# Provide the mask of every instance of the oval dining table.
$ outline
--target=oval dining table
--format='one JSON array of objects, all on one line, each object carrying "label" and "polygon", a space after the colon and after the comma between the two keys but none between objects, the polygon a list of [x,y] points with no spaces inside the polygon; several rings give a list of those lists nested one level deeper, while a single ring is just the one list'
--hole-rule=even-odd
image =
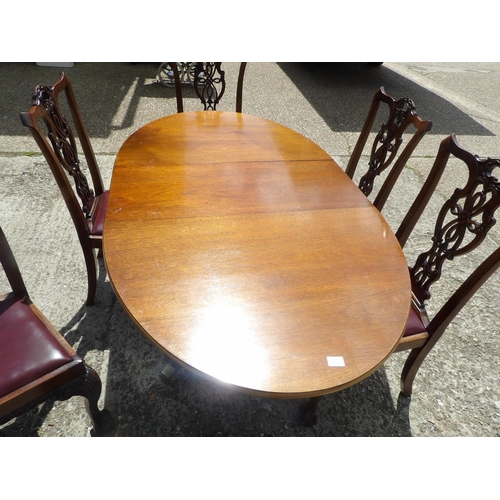
[{"label": "oval dining table", "polygon": [[386,220],[331,157],[314,142],[290,128],[256,116],[235,112],[202,111],[173,114],[146,124],[129,137],[118,152],[113,171],[103,237],[103,251],[110,282],[122,306],[143,333],[157,348],[182,366],[248,394],[277,398],[314,398],[349,387],[376,371],[394,350],[404,330],[410,309],[411,291],[408,267],[402,250]]}]

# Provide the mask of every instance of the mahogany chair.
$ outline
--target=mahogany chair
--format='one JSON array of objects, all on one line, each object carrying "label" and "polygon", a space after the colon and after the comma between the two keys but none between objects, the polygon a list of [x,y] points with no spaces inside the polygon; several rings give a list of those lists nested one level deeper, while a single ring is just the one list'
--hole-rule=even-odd
[{"label": "mahogany chair", "polygon": [[[347,175],[352,179],[378,114],[381,103],[387,104],[388,116],[376,134],[371,150],[367,170],[360,180],[358,186],[363,193],[368,197],[373,190],[375,179],[390,166],[392,166],[373,203],[376,208],[381,211],[402,170],[422,138],[432,127],[432,122],[423,120],[417,115],[413,100],[406,98],[396,100],[384,92],[384,87],[380,87],[374,95],[366,120],[346,169]],[[413,135],[403,148],[398,157],[398,152],[403,143],[403,135],[409,128],[413,130]]]},{"label": "mahogany chair", "polygon": [[[71,82],[62,71],[58,80],[53,86],[39,85],[34,89],[31,108],[28,112],[21,114],[21,121],[30,131],[41,150],[55,178],[73,220],[84,255],[88,278],[88,291],[86,304],[90,306],[94,301],[97,283],[97,264],[95,250],[102,256],[102,232],[107,208],[109,191],[104,190],[101,176],[95,156],[75,98]],[[61,111],[59,100],[60,92],[64,93],[92,181],[93,187],[91,187],[81,169],[75,136],[68,121]],[[72,186],[69,177],[73,177],[74,189]]]},{"label": "mahogany chair", "polygon": [[[452,134],[441,142],[437,156],[429,175],[396,233],[401,245],[404,246],[428,203],[452,155],[467,166],[468,174],[462,187],[456,189],[442,207],[437,217],[430,248],[418,256],[413,266],[409,268],[412,291],[412,303],[405,331],[394,352],[410,350],[402,371],[401,380],[401,393],[406,396],[411,395],[414,379],[422,363],[456,316],[479,289],[500,266],[500,246],[480,263],[470,275],[454,292],[430,319],[425,306],[431,296],[430,287],[440,279],[446,262],[454,260],[478,248],[496,222],[495,213],[500,205],[500,181],[492,175],[494,169],[500,167],[500,159],[478,157],[461,148]],[[304,424],[311,425],[316,422],[316,410],[320,397],[311,399],[304,407]]]},{"label": "mahogany chair", "polygon": [[84,396],[87,410],[91,418],[96,435],[107,434],[114,426],[113,420],[107,410],[99,410],[98,405],[102,387],[100,377],[72,348],[30,299],[20,272],[11,249],[3,232],[0,227],[0,260],[11,289],[8,293],[0,295],[0,425],[5,423],[31,408],[49,400],[66,400],[74,396]]},{"label": "mahogany chair", "polygon": [[468,177],[462,188],[457,188],[443,206],[437,217],[432,243],[428,251],[421,253],[417,258],[413,267],[409,268],[412,287],[412,306],[406,330],[395,352],[411,349],[403,369],[401,380],[401,392],[407,396],[411,394],[414,378],[424,359],[444,333],[451,322],[476,292],[500,266],[500,247],[487,257],[457,289],[434,316],[430,319],[426,310],[426,302],[431,298],[430,287],[440,279],[445,262],[453,260],[474,250],[484,241],[489,231],[496,224],[495,213],[500,205],[500,182],[492,174],[494,169],[500,166],[500,159],[492,158],[481,158],[468,152],[459,146],[454,135],[443,140],[431,172],[396,234],[403,247],[420,217],[439,181],[451,154],[462,161],[468,169]]},{"label": "mahogany chair", "polygon": [[[221,62],[195,62],[193,68],[194,72],[193,77],[193,85],[196,93],[204,107],[204,110],[215,110],[225,92],[226,82],[225,75],[225,71],[221,69]],[[183,101],[182,82],[179,73],[178,63],[172,62],[168,63],[172,71],[175,84],[177,104],[177,113],[183,112]],[[243,61],[240,65],[237,84],[236,103],[236,112],[242,113],[242,99],[244,75],[247,63]]]}]

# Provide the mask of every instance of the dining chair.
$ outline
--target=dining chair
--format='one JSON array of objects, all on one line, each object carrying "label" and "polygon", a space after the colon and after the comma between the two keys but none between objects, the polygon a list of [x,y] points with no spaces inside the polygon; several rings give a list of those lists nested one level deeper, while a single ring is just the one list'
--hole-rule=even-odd
[{"label": "dining chair", "polygon": [[[205,110],[215,110],[225,92],[226,84],[225,72],[221,67],[222,62],[197,62],[192,65],[193,74],[192,79],[193,87]],[[169,65],[173,75],[173,79],[175,83],[177,106],[177,113],[183,112],[183,98],[182,83],[179,71],[178,63],[170,62]],[[247,63],[241,62],[239,68],[236,96],[236,112],[242,113],[242,99],[244,75]]]},{"label": "dining chair", "polygon": [[87,411],[92,421],[95,435],[103,435],[109,433],[115,424],[108,410],[99,410],[98,403],[101,394],[102,384],[99,376],[95,370],[86,364],[30,299],[15,258],[1,227],[0,229],[0,262],[10,287],[8,292],[0,295],[0,426],[43,402],[56,400],[63,401],[75,396],[84,396]]},{"label": "dining chair", "polygon": [[[88,280],[88,292],[86,302],[88,306],[93,305],[97,283],[97,264],[95,250],[102,256],[102,234],[107,207],[109,191],[104,189],[100,172],[89,137],[80,113],[70,80],[65,73],[61,72],[58,80],[53,86],[39,85],[35,87],[32,97],[32,103],[29,111],[21,114],[22,124],[28,128],[42,152],[55,178],[71,216],[84,254]],[[75,135],[59,104],[59,97],[63,90],[92,181],[92,188],[81,169]],[[74,189],[72,186],[69,177],[73,177]]]},{"label": "dining chair", "polygon": [[[431,318],[427,311],[427,303],[431,298],[430,287],[440,279],[448,261],[454,261],[476,249],[485,241],[489,231],[496,223],[494,216],[500,204],[500,181],[492,175],[494,169],[500,167],[500,158],[480,158],[463,149],[458,143],[455,135],[451,135],[442,141],[431,171],[396,233],[399,242],[403,248],[434,193],[451,156],[464,164],[467,170],[467,177],[459,188],[455,189],[450,198],[444,203],[437,216],[429,249],[419,254],[409,271],[412,291],[412,302],[405,330],[394,352],[410,350],[401,374],[401,393],[405,396],[411,395],[415,377],[424,360],[458,314],[479,289],[500,266],[500,246],[484,259],[477,254],[472,257],[480,261],[473,271],[454,291],[449,297],[443,297],[443,304]],[[304,424],[309,425],[315,423],[317,406],[321,397],[311,398],[304,407]]]},{"label": "dining chair", "polygon": [[[355,173],[378,114],[382,102],[387,105],[387,117],[376,134],[371,147],[367,171],[362,176],[359,181],[358,188],[368,197],[372,192],[376,177],[380,175],[392,165],[373,203],[376,208],[381,212],[385,203],[409,158],[425,134],[431,130],[433,122],[422,120],[417,114],[413,101],[408,98],[395,99],[387,94],[382,85],[375,93],[365,122],[347,166],[346,173],[352,180]],[[413,134],[399,154],[398,153],[404,141],[404,133],[409,129],[413,130]]]},{"label": "dining chair", "polygon": [[442,142],[432,169],[421,190],[400,226],[396,234],[403,247],[406,243],[438,183],[450,157],[454,156],[467,167],[468,177],[461,188],[457,188],[444,204],[437,217],[432,242],[429,249],[418,256],[413,266],[409,268],[412,288],[412,306],[405,332],[395,352],[411,349],[403,369],[401,379],[401,393],[408,396],[412,393],[413,381],[423,361],[436,343],[442,336],[451,322],[478,290],[500,266],[500,247],[479,264],[466,280],[460,285],[434,316],[430,319],[426,309],[426,302],[431,298],[430,287],[440,279],[445,263],[458,258],[478,248],[496,222],[494,215],[500,204],[500,182],[493,174],[493,170],[500,166],[500,158],[480,158],[463,149],[458,143],[455,136],[451,135]]}]

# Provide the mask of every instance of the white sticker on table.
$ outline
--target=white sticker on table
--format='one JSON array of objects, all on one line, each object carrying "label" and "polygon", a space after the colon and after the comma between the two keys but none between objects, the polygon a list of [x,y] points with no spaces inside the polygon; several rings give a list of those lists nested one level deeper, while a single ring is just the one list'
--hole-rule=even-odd
[{"label": "white sticker on table", "polygon": [[345,365],[344,359],[343,356],[327,356],[327,360],[328,366],[333,367],[344,367]]}]

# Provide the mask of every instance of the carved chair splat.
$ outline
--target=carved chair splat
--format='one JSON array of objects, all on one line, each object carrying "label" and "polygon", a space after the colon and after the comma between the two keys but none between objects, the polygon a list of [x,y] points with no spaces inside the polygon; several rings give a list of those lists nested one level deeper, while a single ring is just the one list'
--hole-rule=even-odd
[{"label": "carved chair splat", "polygon": [[[381,126],[372,145],[367,170],[360,180],[358,186],[363,193],[368,197],[372,192],[376,178],[392,165],[390,170],[373,203],[381,212],[402,170],[422,138],[432,127],[432,122],[423,120],[417,115],[415,106],[412,100],[408,98],[403,98],[396,100],[386,93],[383,86],[374,95],[367,117],[346,169],[347,175],[352,179],[356,170],[379,110],[381,102],[388,106],[388,118]],[[398,157],[398,152],[403,143],[403,135],[410,127],[414,128],[414,134],[404,147]]]},{"label": "carved chair splat", "polygon": [[[194,68],[194,72],[193,85],[196,93],[204,107],[204,110],[215,110],[225,92],[226,84],[225,72],[221,67],[222,62],[196,62]],[[183,98],[182,85],[177,62],[170,62],[169,64],[173,74],[175,84],[177,105],[177,112],[183,112]],[[236,102],[236,112],[242,113],[243,81],[247,63],[243,62],[240,64],[237,83]]]},{"label": "carved chair splat", "polygon": [[[30,111],[21,114],[21,122],[28,128],[43,154],[54,176],[72,218],[83,251],[87,269],[88,283],[87,305],[93,305],[97,282],[97,266],[95,250],[102,256],[102,233],[109,192],[104,190],[101,176],[91,143],[80,113],[69,78],[62,71],[58,80],[53,86],[39,85],[34,89]],[[80,161],[74,133],[68,121],[61,111],[59,104],[59,95],[64,92],[74,125],[92,179],[92,188],[80,167]],[[71,184],[69,177],[73,178],[74,190]]]}]

